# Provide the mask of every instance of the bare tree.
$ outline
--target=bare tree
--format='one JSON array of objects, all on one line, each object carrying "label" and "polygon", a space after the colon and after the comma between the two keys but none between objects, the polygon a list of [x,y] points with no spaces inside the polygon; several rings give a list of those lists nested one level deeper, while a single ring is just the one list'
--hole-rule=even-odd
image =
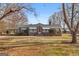
[{"label": "bare tree", "polygon": [[[9,29],[17,29],[18,26],[23,24],[25,21],[27,26],[27,20],[28,22],[27,16],[23,15],[23,13],[22,13],[18,11],[18,12],[11,13],[6,17],[3,19],[5,22],[7,21],[7,27]],[[5,20],[6,20],[6,21],[5,21]]]},{"label": "bare tree", "polygon": [[[27,15],[23,15],[26,14],[23,12],[30,12],[34,14],[34,16],[37,16],[36,13],[35,9],[30,6],[32,5],[28,4],[22,4],[16,3],[18,4],[14,3],[3,3],[5,4],[1,3],[0,6],[0,24],[1,24],[0,28],[1,32],[2,30],[11,29],[15,29],[20,25],[21,25],[25,23],[27,24],[28,18],[27,20]],[[3,25],[3,26],[2,27],[2,25]],[[5,26],[4,27],[4,25],[5,25]]]},{"label": "bare tree", "polygon": [[56,24],[60,25],[61,27],[61,19],[62,15],[61,17],[59,12],[58,12],[54,13],[54,14],[50,16],[49,21],[50,23],[51,21],[51,25]]},{"label": "bare tree", "polygon": [[[30,11],[30,12],[34,13],[35,17],[36,15],[36,13],[34,8],[33,8],[29,5],[28,4],[24,6],[22,6],[22,4],[10,3],[8,4],[6,4],[6,6],[0,9],[0,20],[1,20],[5,17],[6,17],[10,14],[17,12],[21,13],[18,11],[23,11],[23,9],[26,9],[26,11]],[[3,7],[3,4],[2,5]]]},{"label": "bare tree", "polygon": [[[72,36],[72,42],[71,43],[77,43],[77,32],[78,32],[78,28],[79,28],[79,21],[76,21],[75,17],[76,18],[76,14],[78,17],[79,15],[77,15],[78,13],[77,11],[79,11],[76,9],[76,4],[73,3],[69,5],[70,6],[70,11],[69,11],[69,14],[67,12],[68,9],[66,8],[66,4],[63,3],[62,5],[63,15],[64,16],[64,19],[63,19],[68,28],[68,27]],[[70,14],[70,18],[68,16]],[[77,7],[78,8],[78,7]],[[76,22],[75,22],[76,21]]]}]

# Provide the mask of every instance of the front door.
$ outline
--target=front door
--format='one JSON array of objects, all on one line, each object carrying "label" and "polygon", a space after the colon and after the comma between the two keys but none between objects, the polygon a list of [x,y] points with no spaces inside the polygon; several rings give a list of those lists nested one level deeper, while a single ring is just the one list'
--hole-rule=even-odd
[{"label": "front door", "polygon": [[43,32],[42,26],[38,26],[37,29],[37,35],[42,35],[42,30]]}]

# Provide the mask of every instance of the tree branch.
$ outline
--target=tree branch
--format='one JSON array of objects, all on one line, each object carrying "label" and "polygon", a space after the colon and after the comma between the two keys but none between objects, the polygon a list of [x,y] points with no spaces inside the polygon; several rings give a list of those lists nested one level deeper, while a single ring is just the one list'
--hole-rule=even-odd
[{"label": "tree branch", "polygon": [[68,27],[70,31],[72,31],[70,26],[67,20],[67,18],[65,10],[65,4],[63,2],[62,6],[64,18],[64,21]]},{"label": "tree branch", "polygon": [[72,5],[72,11],[71,22],[71,28],[73,28],[73,22],[74,10],[74,2]]},{"label": "tree branch", "polygon": [[23,8],[20,8],[18,9],[14,11],[13,12],[10,8],[10,11],[3,15],[0,19],[1,20],[8,15],[8,14],[13,13],[17,11],[19,11]]}]

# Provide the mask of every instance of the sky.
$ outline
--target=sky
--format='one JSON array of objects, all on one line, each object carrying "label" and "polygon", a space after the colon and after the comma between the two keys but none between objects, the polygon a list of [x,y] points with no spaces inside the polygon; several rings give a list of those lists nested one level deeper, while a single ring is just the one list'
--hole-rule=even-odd
[{"label": "sky", "polygon": [[34,8],[35,8],[36,12],[38,16],[36,17],[32,14],[27,13],[29,14],[27,14],[28,18],[28,23],[31,24],[38,24],[36,23],[48,24],[48,20],[51,15],[60,10],[61,4],[59,3],[34,3],[30,5]]}]

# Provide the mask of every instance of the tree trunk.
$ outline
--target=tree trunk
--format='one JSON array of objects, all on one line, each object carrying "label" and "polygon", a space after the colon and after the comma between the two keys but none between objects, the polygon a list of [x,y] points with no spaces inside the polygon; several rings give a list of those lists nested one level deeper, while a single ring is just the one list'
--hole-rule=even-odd
[{"label": "tree trunk", "polygon": [[72,42],[70,42],[74,44],[77,43],[77,37],[75,32],[70,33],[72,34]]}]

